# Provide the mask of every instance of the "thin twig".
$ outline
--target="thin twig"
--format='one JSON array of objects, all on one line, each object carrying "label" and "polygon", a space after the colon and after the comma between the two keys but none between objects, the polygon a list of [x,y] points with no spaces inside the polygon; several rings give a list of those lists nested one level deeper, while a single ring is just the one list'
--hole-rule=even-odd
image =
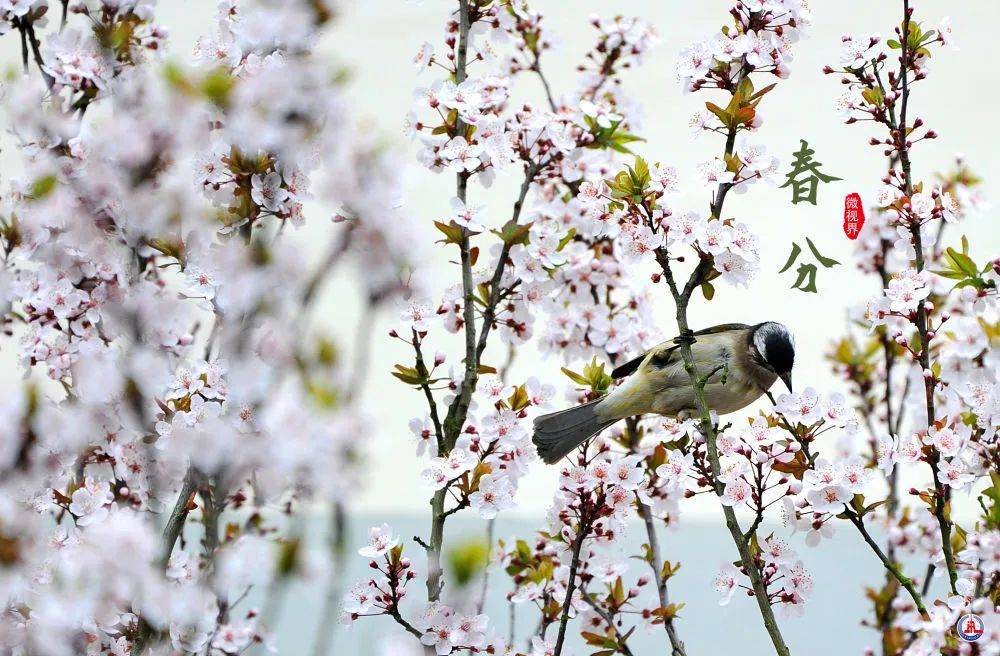
[{"label": "thin twig", "polygon": [[401,626],[409,633],[414,636],[419,640],[423,635],[420,631],[402,617],[397,609],[394,608],[387,613]]},{"label": "thin twig", "polygon": [[578,534],[574,540],[565,597],[563,601],[559,627],[556,642],[552,654],[556,656],[561,655],[572,602],[573,594],[576,588],[576,575],[583,543],[588,529],[581,518],[578,530]]},{"label": "thin twig", "polygon": [[552,112],[557,112],[558,108],[553,96],[550,85],[540,66],[539,54],[536,53],[534,61],[531,66],[531,70],[536,73],[543,87],[547,101]]},{"label": "thin twig", "polygon": [[194,466],[190,466],[185,474],[178,497],[168,519],[162,535],[161,556],[164,562],[168,561],[175,544],[182,530],[189,511],[188,506],[192,495],[196,491],[200,477]]},{"label": "thin twig", "polygon": [[[651,508],[639,499],[636,500],[638,511],[644,523],[650,552],[650,560],[649,564],[652,571],[657,591],[660,607],[666,609],[669,605],[669,600],[666,580],[662,573],[663,561]],[[664,618],[664,628],[671,646],[671,656],[686,656],[685,646],[678,636],[674,624],[673,617]],[[638,423],[635,418],[627,418],[627,425],[631,439],[629,443],[631,452],[636,453],[638,449]]]},{"label": "thin twig", "polygon": [[889,559],[865,527],[863,518],[848,509],[848,516],[850,520],[857,528],[866,542],[878,556],[885,568],[909,593],[922,617],[929,619],[921,594],[916,589],[911,579],[902,574],[898,566]]},{"label": "thin twig", "polygon": [[27,35],[33,57],[37,67],[44,79],[48,88],[51,90],[55,83],[55,78],[45,70],[45,63],[41,54],[39,41],[34,30],[33,22],[25,21],[22,17],[21,22],[22,28]]}]

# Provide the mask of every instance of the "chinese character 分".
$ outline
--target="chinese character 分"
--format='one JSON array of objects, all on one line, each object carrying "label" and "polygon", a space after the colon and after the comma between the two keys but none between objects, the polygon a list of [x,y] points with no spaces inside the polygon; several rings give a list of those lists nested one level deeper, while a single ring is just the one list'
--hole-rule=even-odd
[{"label": "chinese character \u5206", "polygon": [[[820,172],[821,163],[812,159],[815,151],[809,148],[808,143],[804,140],[800,140],[801,148],[795,153],[791,171],[786,175],[787,181],[780,188],[792,186],[792,204],[805,200],[816,206],[817,187],[820,181],[826,183],[842,179]],[[805,173],[809,174],[801,177]]]},{"label": "chinese character \u5206", "polygon": [[[806,292],[818,293],[816,285],[817,269],[815,264],[809,263],[801,263],[797,270],[798,278],[790,288]],[[825,269],[841,264],[837,261],[821,255],[810,238],[806,238],[807,244],[815,258]],[[783,273],[789,269],[796,260],[802,249],[798,244],[793,242],[792,250],[785,264],[779,273]]]}]

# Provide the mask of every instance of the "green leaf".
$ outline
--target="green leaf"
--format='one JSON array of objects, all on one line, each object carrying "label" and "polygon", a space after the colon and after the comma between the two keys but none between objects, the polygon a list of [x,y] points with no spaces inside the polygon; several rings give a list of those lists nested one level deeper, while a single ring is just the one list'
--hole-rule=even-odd
[{"label": "green leaf", "polygon": [[55,175],[46,175],[35,180],[31,186],[30,191],[28,195],[32,198],[37,200],[45,197],[54,191],[57,183],[57,179]]},{"label": "green leaf", "polygon": [[637,157],[633,171],[635,175],[635,179],[639,188],[644,188],[650,183],[650,174],[648,165],[641,157]]},{"label": "green leaf", "polygon": [[530,229],[533,223],[521,224],[513,220],[509,220],[500,231],[494,230],[492,232],[502,239],[505,244],[509,246],[518,244],[527,246]]},{"label": "green leaf", "polygon": [[581,386],[585,386],[589,385],[589,381],[585,378],[579,374],[562,366],[561,371],[574,382]]},{"label": "green leaf", "polygon": [[613,382],[613,380],[610,375],[605,372],[605,367],[604,363],[599,363],[596,356],[584,367],[583,374],[592,391],[596,393],[605,393]]},{"label": "green leaf", "polygon": [[561,251],[568,244],[573,240],[577,233],[575,228],[571,228],[568,232],[560,241],[557,248],[557,251]]},{"label": "green leaf", "polygon": [[294,573],[298,566],[299,562],[301,541],[297,538],[290,538],[279,543],[278,550],[277,566],[276,569],[278,576],[282,578]]},{"label": "green leaf", "polygon": [[714,298],[715,290],[714,286],[709,282],[704,282],[700,287],[703,295],[706,300],[710,301]]},{"label": "green leaf", "polygon": [[511,410],[519,411],[529,406],[531,402],[531,400],[526,391],[526,385],[521,385],[516,387],[511,396],[507,399],[507,403]]},{"label": "green leaf", "polygon": [[527,543],[523,540],[516,540],[516,549],[519,559],[523,561],[530,561],[532,558],[532,553],[530,548]]},{"label": "green leaf", "polygon": [[447,561],[459,587],[463,587],[476,579],[489,563],[489,556],[490,546],[484,539],[472,538],[453,547],[447,555]]},{"label": "green leaf", "polygon": [[732,121],[732,116],[720,107],[711,102],[706,102],[706,108],[720,119],[720,120],[725,126],[729,127]]},{"label": "green leaf", "polygon": [[398,364],[394,366],[396,370],[391,372],[392,375],[403,382],[410,385],[420,385],[428,381],[414,368]]},{"label": "green leaf", "polygon": [[733,94],[729,102],[726,107],[726,112],[730,114],[734,114],[738,109],[744,106],[744,98],[743,94],[738,91]]},{"label": "green leaf", "polygon": [[434,224],[437,229],[445,235],[444,243],[449,243],[460,244],[462,241],[462,228],[453,222],[448,224],[438,221],[434,221]]},{"label": "green leaf", "polygon": [[766,94],[772,90],[776,87],[776,83],[773,83],[766,86],[749,97],[751,101],[758,101]]},{"label": "green leaf", "polygon": [[962,272],[951,269],[946,270],[933,270],[932,272],[943,277],[956,280],[966,280],[967,276]]},{"label": "green leaf", "polygon": [[210,72],[201,80],[200,89],[203,95],[211,102],[218,107],[223,108],[228,107],[231,93],[236,84],[236,80],[228,70],[221,69],[217,69]]},{"label": "green leaf", "polygon": [[881,89],[873,87],[874,88],[869,88],[863,91],[861,95],[868,103],[877,107],[882,105],[884,100],[884,95]]},{"label": "green leaf", "polygon": [[979,272],[978,267],[970,257],[964,253],[961,253],[950,247],[946,249],[946,256],[952,263],[956,269],[961,271],[971,277],[975,277]]},{"label": "green leaf", "polygon": [[888,498],[883,500],[879,501],[869,504],[865,506],[862,515],[867,514],[871,512],[875,509],[883,505],[888,503]]}]

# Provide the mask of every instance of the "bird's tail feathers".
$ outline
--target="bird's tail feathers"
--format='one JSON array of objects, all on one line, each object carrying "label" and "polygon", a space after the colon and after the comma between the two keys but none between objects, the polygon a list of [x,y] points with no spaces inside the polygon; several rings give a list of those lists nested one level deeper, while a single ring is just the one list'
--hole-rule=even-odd
[{"label": "bird's tail feathers", "polygon": [[548,464],[553,464],[563,458],[578,446],[611,424],[615,423],[618,419],[602,417],[598,414],[595,407],[603,398],[567,409],[535,418],[533,441],[541,458]]}]

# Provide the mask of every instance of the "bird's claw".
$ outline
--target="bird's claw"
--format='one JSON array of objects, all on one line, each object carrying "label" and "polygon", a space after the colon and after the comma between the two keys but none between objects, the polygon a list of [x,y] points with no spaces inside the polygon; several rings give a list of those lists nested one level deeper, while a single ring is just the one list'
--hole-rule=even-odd
[{"label": "bird's claw", "polygon": [[695,335],[693,331],[688,328],[679,335],[675,337],[673,341],[678,344],[685,344],[689,345],[694,344],[695,340]]}]

